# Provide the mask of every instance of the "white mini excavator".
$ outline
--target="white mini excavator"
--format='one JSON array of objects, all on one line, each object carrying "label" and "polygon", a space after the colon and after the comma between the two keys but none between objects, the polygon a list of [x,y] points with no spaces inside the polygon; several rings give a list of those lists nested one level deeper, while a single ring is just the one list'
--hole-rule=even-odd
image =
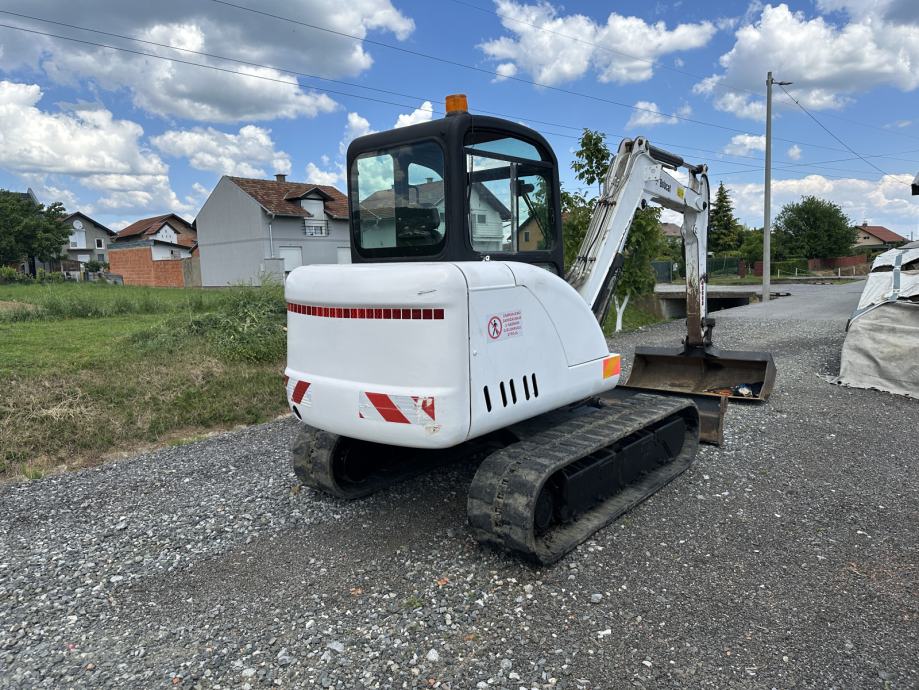
[{"label": "white mini excavator", "polygon": [[[347,154],[352,264],[297,267],[287,278],[288,362],[285,374],[289,407],[304,424],[292,447],[294,470],[305,485],[345,499],[364,496],[437,464],[463,458],[481,461],[468,493],[468,520],[475,538],[544,563],[553,562],[681,473],[694,458],[701,434],[718,441],[726,398],[741,382],[765,400],[776,374],[769,354],[719,352],[711,346],[712,321],[706,316],[705,267],[709,189],[705,166],[692,166],[639,138],[621,142],[575,263],[564,272],[558,166],[551,148],[539,134],[514,122],[468,114],[464,96],[448,97],[446,118],[355,139]],[[620,355],[610,352],[602,328],[620,270],[632,215],[649,200],[682,213],[687,273],[687,336],[682,349],[638,348],[629,387],[619,387]],[[686,167],[689,184],[683,184],[667,170]]]}]

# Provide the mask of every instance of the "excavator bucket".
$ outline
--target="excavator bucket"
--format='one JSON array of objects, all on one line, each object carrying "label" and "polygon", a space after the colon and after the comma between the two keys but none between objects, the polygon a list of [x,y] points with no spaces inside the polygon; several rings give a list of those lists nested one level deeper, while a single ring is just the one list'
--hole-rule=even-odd
[{"label": "excavator bucket", "polygon": [[761,401],[767,400],[774,386],[776,371],[771,353],[722,350],[709,346],[674,348],[645,346],[636,348],[630,375],[625,387],[688,397],[695,400],[700,410],[703,440],[720,445],[722,433],[724,406],[719,403],[724,400]]},{"label": "excavator bucket", "polygon": [[776,370],[771,353],[721,350],[711,346],[678,348],[652,347],[636,347],[633,364],[627,385],[633,387],[727,398],[731,400],[764,401],[768,399],[775,382]]}]

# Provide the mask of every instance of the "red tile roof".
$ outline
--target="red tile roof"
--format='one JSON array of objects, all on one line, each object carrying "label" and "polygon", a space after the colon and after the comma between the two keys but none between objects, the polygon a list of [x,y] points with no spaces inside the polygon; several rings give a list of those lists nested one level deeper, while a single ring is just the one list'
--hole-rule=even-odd
[{"label": "red tile roof", "polygon": [[135,239],[140,239],[144,237],[155,235],[164,224],[169,223],[177,233],[177,243],[183,246],[190,247],[195,243],[197,234],[193,226],[182,218],[174,214],[166,214],[139,220],[126,227],[117,233],[116,240]]},{"label": "red tile roof", "polygon": [[63,224],[69,223],[73,218],[80,217],[88,221],[113,236],[117,234],[117,233],[81,212],[74,212],[58,220]]},{"label": "red tile roof", "polygon": [[661,224],[661,228],[663,233],[665,237],[680,238],[682,235],[682,231],[681,226],[674,223],[666,222]]},{"label": "red tile roof", "polygon": [[883,226],[876,226],[863,224],[856,229],[869,234],[885,243],[907,242],[907,238],[901,236]]},{"label": "red tile roof", "polygon": [[299,199],[312,191],[317,191],[325,197],[324,207],[326,214],[335,219],[348,219],[348,203],[346,195],[334,187],[326,185],[246,178],[227,176],[231,181],[255,200],[269,212],[278,215],[304,217],[311,217],[311,214],[298,203]]}]

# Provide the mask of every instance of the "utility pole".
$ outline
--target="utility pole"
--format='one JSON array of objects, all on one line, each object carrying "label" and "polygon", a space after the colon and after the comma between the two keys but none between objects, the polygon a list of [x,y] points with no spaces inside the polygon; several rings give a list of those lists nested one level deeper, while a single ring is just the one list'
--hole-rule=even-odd
[{"label": "utility pole", "polygon": [[791,82],[774,81],[771,70],[767,74],[766,85],[767,89],[766,108],[765,162],[764,198],[763,257],[763,281],[761,302],[765,303],[769,302],[771,289],[770,285],[771,267],[771,155],[772,133],[772,84],[785,85],[790,85]]}]

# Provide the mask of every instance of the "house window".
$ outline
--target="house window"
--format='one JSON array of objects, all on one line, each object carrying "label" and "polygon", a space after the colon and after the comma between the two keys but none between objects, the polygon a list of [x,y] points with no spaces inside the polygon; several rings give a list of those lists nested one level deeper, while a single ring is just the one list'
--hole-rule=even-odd
[{"label": "house window", "polygon": [[524,242],[529,243],[530,241],[530,231],[525,229],[524,234]]},{"label": "house window", "polygon": [[104,249],[104,243],[103,239],[99,238],[95,238],[95,245],[96,249]]},{"label": "house window", "polygon": [[487,218],[486,214],[476,214],[476,218],[475,219],[477,224],[484,225],[487,223]]},{"label": "house window", "polygon": [[97,253],[96,257],[97,259],[100,263],[104,263],[106,259],[105,258],[105,254],[103,253]]},{"label": "house window", "polygon": [[327,223],[319,222],[308,219],[304,219],[304,235],[311,237],[321,237],[328,236],[328,227]]}]

